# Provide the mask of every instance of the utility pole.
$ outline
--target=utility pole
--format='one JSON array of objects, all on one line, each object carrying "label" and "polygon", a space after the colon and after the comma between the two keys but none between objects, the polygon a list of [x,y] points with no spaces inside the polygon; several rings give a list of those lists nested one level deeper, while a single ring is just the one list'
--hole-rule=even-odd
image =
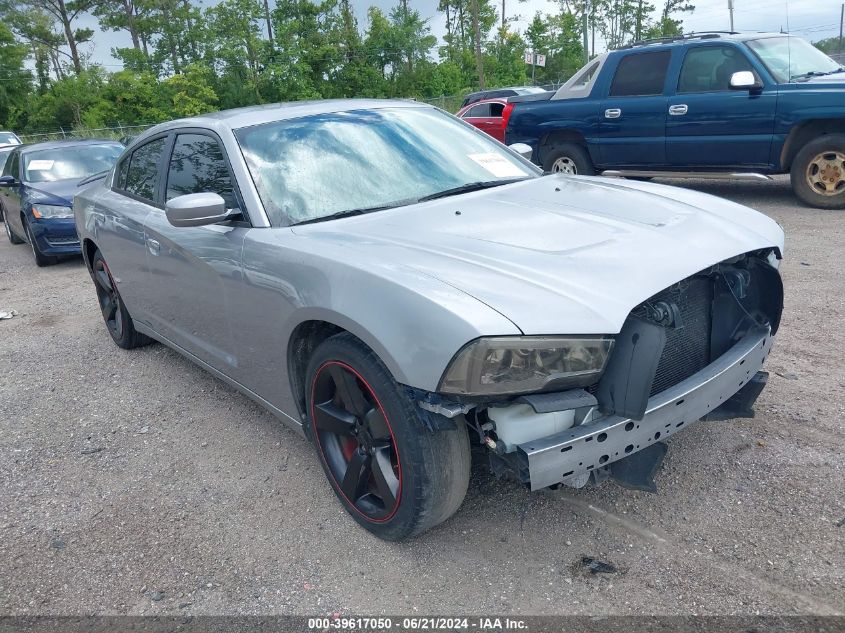
[{"label": "utility pole", "polygon": [[734,30],[734,5],[733,0],[728,0],[728,6],[730,17],[730,31],[733,32]]},{"label": "utility pole", "polygon": [[583,40],[584,58],[584,64],[589,63],[589,52],[588,29],[588,17],[590,9],[591,1],[587,0],[584,5],[582,19]]},{"label": "utility pole", "polygon": [[[840,56],[843,51],[843,26],[845,23],[845,3],[841,4],[840,25],[840,30],[838,46],[838,52]],[[840,62],[841,65],[841,59]]]}]

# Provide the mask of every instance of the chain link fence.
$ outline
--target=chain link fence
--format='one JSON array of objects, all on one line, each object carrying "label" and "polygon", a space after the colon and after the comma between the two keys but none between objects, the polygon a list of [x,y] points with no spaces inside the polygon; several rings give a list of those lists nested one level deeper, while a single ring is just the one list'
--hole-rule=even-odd
[{"label": "chain link fence", "polygon": [[144,125],[119,126],[100,128],[75,128],[69,131],[62,128],[57,130],[26,134],[18,134],[24,143],[33,143],[54,140],[88,138],[99,138],[117,140],[127,137],[137,136],[156,124],[146,124]]},{"label": "chain link fence", "polygon": [[[156,124],[147,124],[143,125],[134,125],[97,128],[77,128],[66,130],[62,128],[55,130],[24,134],[18,134],[24,143],[31,143],[54,140],[59,140],[73,138],[101,138],[115,140],[139,135]],[[430,104],[454,114],[460,109],[467,92],[424,99],[418,99],[418,101]],[[556,82],[539,86],[549,90],[555,90],[564,82]]]}]

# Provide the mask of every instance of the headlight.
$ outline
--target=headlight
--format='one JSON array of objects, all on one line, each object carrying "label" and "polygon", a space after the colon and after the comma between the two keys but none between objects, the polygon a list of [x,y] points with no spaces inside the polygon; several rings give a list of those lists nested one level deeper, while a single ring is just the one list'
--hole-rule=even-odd
[{"label": "headlight", "polygon": [[70,218],[74,217],[72,207],[37,203],[32,206],[32,213],[37,219],[48,218]]},{"label": "headlight", "polygon": [[597,381],[605,366],[613,341],[610,337],[497,337],[476,339],[460,350],[450,363],[440,382],[438,392],[465,395],[497,395],[535,392],[540,390],[563,389],[593,384]]}]

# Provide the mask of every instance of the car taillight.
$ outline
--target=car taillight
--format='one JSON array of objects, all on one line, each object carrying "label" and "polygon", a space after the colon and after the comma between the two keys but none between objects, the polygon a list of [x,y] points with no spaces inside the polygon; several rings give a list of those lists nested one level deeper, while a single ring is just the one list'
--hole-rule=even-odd
[{"label": "car taillight", "polygon": [[512,112],[514,108],[514,104],[509,102],[506,104],[502,114],[502,122],[503,128],[507,129],[508,122]]}]

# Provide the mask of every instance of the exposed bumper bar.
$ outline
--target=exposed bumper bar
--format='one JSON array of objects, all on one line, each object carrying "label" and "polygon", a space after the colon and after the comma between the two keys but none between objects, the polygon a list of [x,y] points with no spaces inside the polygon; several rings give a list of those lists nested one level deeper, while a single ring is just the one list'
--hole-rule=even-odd
[{"label": "exposed bumper bar", "polygon": [[701,418],[730,398],[755,376],[768,355],[773,342],[769,327],[753,330],[727,352],[700,371],[678,384],[652,397],[642,420],[633,420],[620,416],[608,416],[586,425],[574,427],[563,432],[519,445],[518,452],[527,462],[533,491],[608,465],[669,436]]}]

